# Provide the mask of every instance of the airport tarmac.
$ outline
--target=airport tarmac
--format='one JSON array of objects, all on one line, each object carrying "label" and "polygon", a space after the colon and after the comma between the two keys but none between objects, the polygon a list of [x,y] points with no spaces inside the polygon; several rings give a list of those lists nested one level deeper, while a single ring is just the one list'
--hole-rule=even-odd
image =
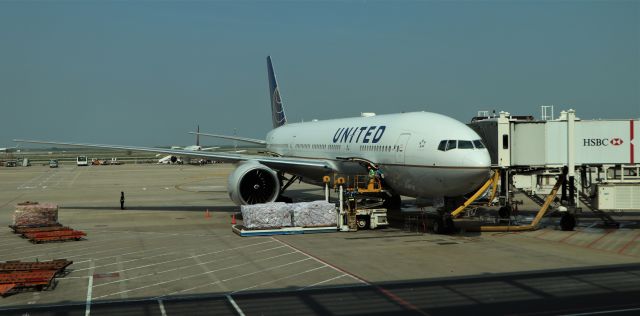
[{"label": "airport tarmac", "polygon": [[[268,237],[239,237],[230,230],[231,213],[240,210],[228,199],[225,179],[234,166],[226,164],[200,166],[178,165],[141,165],[127,164],[118,166],[88,166],[63,165],[58,169],[36,166],[25,168],[0,168],[0,260],[46,260],[64,258],[75,261],[68,276],[58,279],[58,286],[50,291],[17,293],[0,299],[0,315],[89,315],[116,314],[181,315],[185,314],[276,315],[333,314],[337,315],[444,314],[564,314],[599,311],[619,311],[632,314],[640,310],[640,229],[607,230],[584,226],[570,233],[548,228],[533,232],[436,235],[403,231],[400,226],[371,231]],[[13,234],[9,228],[15,204],[26,200],[57,203],[60,207],[59,222],[84,231],[89,235],[82,241],[34,244]],[[297,201],[323,199],[322,189],[304,184],[293,184],[288,193]],[[119,210],[120,191],[125,191],[125,210]],[[213,216],[205,218],[206,209]]]}]

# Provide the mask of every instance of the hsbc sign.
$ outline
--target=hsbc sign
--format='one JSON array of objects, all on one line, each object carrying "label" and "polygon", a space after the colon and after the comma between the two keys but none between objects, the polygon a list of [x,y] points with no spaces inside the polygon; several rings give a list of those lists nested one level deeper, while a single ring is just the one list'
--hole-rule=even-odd
[{"label": "hsbc sign", "polygon": [[611,138],[613,139],[605,138],[584,138],[583,141],[583,146],[588,147],[599,147],[612,145],[613,146],[618,146],[623,144],[624,143],[622,139],[620,138]]}]

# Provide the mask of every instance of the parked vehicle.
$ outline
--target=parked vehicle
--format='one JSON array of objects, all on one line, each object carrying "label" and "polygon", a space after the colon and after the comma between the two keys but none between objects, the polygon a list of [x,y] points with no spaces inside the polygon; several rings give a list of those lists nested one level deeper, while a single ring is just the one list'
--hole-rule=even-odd
[{"label": "parked vehicle", "polygon": [[77,166],[88,166],[88,161],[87,156],[78,156],[77,159]]}]

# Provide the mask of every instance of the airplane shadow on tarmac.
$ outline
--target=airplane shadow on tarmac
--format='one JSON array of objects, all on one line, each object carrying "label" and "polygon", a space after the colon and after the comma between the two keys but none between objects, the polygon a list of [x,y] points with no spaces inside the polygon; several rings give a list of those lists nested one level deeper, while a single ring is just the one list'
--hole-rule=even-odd
[{"label": "airplane shadow on tarmac", "polygon": [[[550,315],[591,312],[632,315],[640,310],[640,263],[563,269],[496,274],[484,274],[465,277],[385,282],[372,284],[366,283],[336,287],[316,287],[312,289],[285,288],[232,294],[232,300],[228,293],[213,293],[185,296],[162,297],[162,311],[157,297],[117,301],[93,301],[90,310],[92,315],[237,315],[239,310],[248,315],[478,315]],[[0,308],[0,315],[83,315],[86,310],[86,302],[62,303],[51,306],[19,306],[6,309]]]}]

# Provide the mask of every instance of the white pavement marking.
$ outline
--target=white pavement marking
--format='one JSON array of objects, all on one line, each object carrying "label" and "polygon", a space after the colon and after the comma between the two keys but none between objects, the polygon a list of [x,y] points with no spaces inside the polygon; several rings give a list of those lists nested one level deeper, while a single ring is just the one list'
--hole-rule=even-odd
[{"label": "white pavement marking", "polygon": [[[179,253],[177,252],[167,252],[169,253],[164,253],[152,256],[134,259],[127,260],[120,262],[122,263],[126,263],[140,260],[149,259]],[[96,268],[100,268],[108,266],[118,264],[116,263],[109,263],[111,264],[107,264],[96,266]],[[118,257],[120,255],[114,255],[114,256],[98,258],[96,259],[91,259],[94,260],[100,260],[108,258]],[[83,268],[81,269],[76,269],[71,272],[76,272],[86,270],[90,268]],[[81,263],[90,261],[92,260],[86,260],[77,262],[75,263]],[[144,250],[147,251],[151,251],[149,250]],[[155,249],[150,249],[153,250]]]},{"label": "white pavement marking", "polygon": [[123,250],[131,248],[131,246],[125,246],[127,247],[122,247],[109,249],[98,251],[85,253],[71,256],[66,256],[66,258],[73,258],[80,257],[84,257],[88,255],[93,255],[102,253],[109,252],[117,250]]},{"label": "white pavement marking", "polygon": [[310,255],[297,249],[286,243],[281,241],[277,238],[271,237],[271,238],[293,250],[306,256],[328,267],[332,268],[332,269],[341,273],[347,275],[353,279],[358,281],[364,284],[369,284],[369,283],[353,275],[346,273],[338,268]]},{"label": "white pavement marking", "polygon": [[[119,288],[122,293],[120,294],[121,299],[127,299],[128,297],[128,295],[126,291],[126,284],[125,282],[121,282],[120,284],[119,282]],[[121,257],[117,257],[116,260],[118,269],[124,269],[123,266],[121,259],[123,259]],[[126,277],[126,275],[121,275],[121,277]]]},{"label": "white pavement marking", "polygon": [[167,316],[167,314],[163,303],[161,299],[159,299],[157,300],[159,305],[160,311],[162,316]]},{"label": "white pavement marking", "polygon": [[17,190],[27,189],[28,188],[35,188],[32,186],[27,186],[30,185],[32,181],[33,182],[37,181],[40,178],[48,174],[47,173],[47,172],[40,174],[37,176],[28,180],[19,186],[18,185]]},{"label": "white pavement marking", "polygon": [[[125,279],[118,280],[97,285],[95,286],[97,287],[110,284],[121,282],[128,281],[141,278],[175,271],[183,269],[188,269],[197,265],[184,265],[179,267],[166,270],[163,270],[158,272],[154,272]],[[230,256],[232,257],[227,257],[219,259],[210,260],[210,261],[201,262],[201,264],[206,264],[219,261],[236,258],[241,256]],[[284,247],[281,246],[254,252],[255,253],[260,253],[269,251],[275,249],[282,248]],[[274,258],[275,257],[271,257],[266,259],[260,259],[257,261],[261,261]],[[224,269],[220,269],[215,271],[225,270]],[[240,265],[238,265],[231,267],[236,267]],[[286,254],[292,254],[292,252]],[[245,263],[241,265],[249,264]]]},{"label": "white pavement marking", "polygon": [[[109,245],[106,246],[102,244],[98,244],[98,243],[118,241],[126,240],[131,239],[136,239],[140,236],[130,236],[126,237],[114,239],[94,240],[90,240],[91,246],[85,247],[81,247],[68,250],[67,251],[57,252],[56,255],[63,253],[86,250],[94,248],[101,248],[99,247],[107,248],[111,246]],[[33,252],[39,253],[38,252],[42,253],[43,249],[33,249],[33,247],[23,247],[31,249],[30,251],[21,251],[17,253],[22,255]],[[29,255],[29,256],[13,259],[9,260],[17,260],[25,258],[30,258],[35,255]],[[132,246],[126,246],[128,247],[114,248],[117,249],[126,249]],[[159,237],[159,238],[170,237],[170,236]],[[74,246],[75,245],[70,245],[67,248]],[[15,254],[16,252],[12,251],[12,254]],[[114,250],[113,248],[108,250]],[[79,255],[73,256],[78,257]]]},{"label": "white pavement marking", "polygon": [[262,242],[254,244],[247,245],[233,248],[229,248],[212,252],[201,254],[194,256],[180,258],[161,262],[130,268],[122,270],[118,270],[109,272],[110,273],[116,273],[143,268],[167,263],[180,261],[184,260],[193,259],[193,257],[199,257],[208,255],[215,254],[227,251],[235,250],[249,247],[267,243],[269,243],[272,241],[265,241],[267,242]]},{"label": "white pavement marking", "polygon": [[80,279],[90,278],[88,277],[90,276],[77,276],[73,277],[65,276],[65,277],[57,279],[56,280],[56,281],[63,280]]},{"label": "white pavement marking", "polygon": [[319,267],[318,267],[301,272],[283,277],[275,279],[269,281],[254,285],[250,287],[245,288],[231,292],[231,294],[234,294],[243,291],[261,286],[272,283],[282,280],[294,277],[311,272],[321,269],[326,268],[328,267],[324,265]]},{"label": "white pavement marking", "polygon": [[[130,239],[135,239],[140,236],[129,236],[131,237],[126,237],[114,239],[96,240],[91,240],[92,246],[76,248],[61,252],[55,253],[57,254],[70,252],[77,251],[81,251],[93,248],[106,247],[105,245],[95,243],[109,242],[125,240]],[[33,249],[33,247],[28,247],[32,250],[28,251],[21,251],[17,254],[23,255],[34,252],[37,253],[42,253],[43,249],[36,247],[40,249]],[[34,255],[31,255],[23,258],[29,258]],[[16,258],[18,259],[8,259],[11,260],[18,260],[22,258]],[[70,245],[66,248],[68,248],[75,245]],[[13,251],[12,254],[16,254]],[[47,249],[50,250],[52,249]]]},{"label": "white pavement marking", "polygon": [[306,289],[322,284],[336,280],[349,275],[345,274],[343,274],[326,280],[309,285],[298,289],[298,290],[302,290]]},{"label": "white pavement marking", "polygon": [[[91,254],[97,254],[111,251],[125,249],[130,248],[130,246],[126,246],[128,247],[123,247],[104,250],[101,251],[84,253],[76,255],[70,256],[65,256],[67,259],[71,258],[80,257],[84,257]],[[99,247],[107,247],[103,245],[99,246],[92,247],[77,249],[75,249],[64,251],[55,252],[54,256],[59,257],[61,253],[65,253],[84,250]],[[18,260],[36,257],[40,257],[39,254],[32,254],[34,255],[30,255],[18,258],[12,259],[13,260]],[[49,249],[47,250],[54,251],[56,250],[55,249]]]},{"label": "white pavement marking", "polygon": [[240,316],[245,316],[245,314],[243,312],[232,297],[230,295],[226,295],[227,298],[234,308],[238,314]]},{"label": "white pavement marking", "polygon": [[74,184],[76,180],[82,172],[84,170],[79,170],[76,174],[74,178],[68,183],[68,187],[70,187]]},{"label": "white pavement marking", "polygon": [[[207,273],[208,278],[215,283],[216,283],[217,281],[220,286],[221,290],[226,293],[227,292],[229,292],[229,290],[224,284],[220,283],[219,284],[220,279],[214,274],[213,273],[209,273],[208,275]],[[205,265],[207,264],[199,259],[201,258],[194,257],[194,261],[199,265],[204,272],[208,272],[211,270]]]},{"label": "white pavement marking", "polygon": [[90,226],[85,228],[81,227],[79,228],[88,230],[91,229],[96,232],[107,233],[131,233],[140,234],[157,235],[180,236],[206,237],[229,238],[235,238],[235,235],[225,235],[223,236],[211,233],[203,233],[199,234],[191,233],[176,233],[154,232],[139,232],[127,230],[96,229]]},{"label": "white pavement marking", "polygon": [[[183,266],[167,270],[140,275],[126,279],[123,279],[96,285],[96,287],[121,282],[133,280],[156,275],[163,273],[171,272],[179,270],[186,269],[190,268],[197,265],[189,265],[187,266]],[[235,268],[249,264],[250,262],[246,262],[244,263],[238,264],[224,268],[213,270],[208,272],[175,279],[169,281],[153,284],[157,285],[175,281],[178,281],[202,275],[220,271]],[[261,259],[254,261],[255,262],[268,260],[292,254],[295,252],[289,252],[287,253],[267,258]],[[217,261],[223,260],[225,259],[217,259],[207,262],[202,262],[205,264]],[[238,257],[237,255],[233,258]]]},{"label": "white pavement marking", "polygon": [[[85,316],[89,316],[90,314],[91,302],[92,298],[93,278],[93,270],[92,268],[89,272],[89,278],[88,283],[87,294],[85,312]],[[91,263],[92,267],[93,265],[93,260]]]},{"label": "white pavement marking", "polygon": [[[237,276],[229,278],[219,281],[220,282],[225,282],[236,279],[241,278],[252,275],[276,269],[294,264],[306,261],[312,259],[310,258],[307,258],[299,260],[280,265],[265,269],[252,272]],[[219,282],[215,282],[213,283],[209,283],[186,289],[178,291],[169,294],[167,295],[171,295],[189,291],[200,288],[216,284]]]}]

